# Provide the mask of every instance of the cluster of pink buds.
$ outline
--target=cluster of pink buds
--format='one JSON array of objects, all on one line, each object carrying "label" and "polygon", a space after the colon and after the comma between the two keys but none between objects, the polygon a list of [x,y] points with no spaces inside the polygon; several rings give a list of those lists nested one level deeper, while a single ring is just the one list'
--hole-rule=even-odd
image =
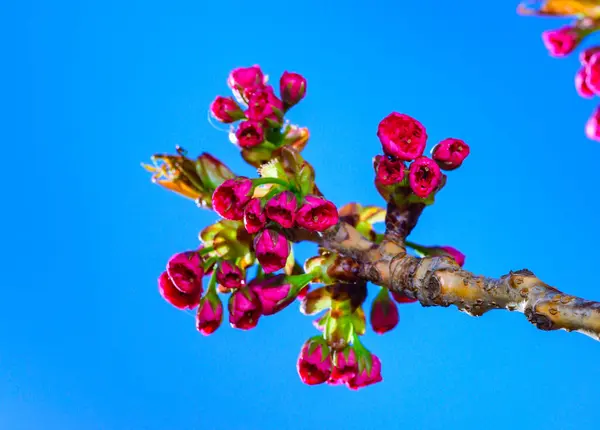
[{"label": "cluster of pink buds", "polygon": [[[374,165],[376,177],[375,182],[380,193],[387,199],[394,188],[400,187],[404,188],[409,187],[412,193],[419,199],[427,199],[443,186],[443,175],[440,169],[449,171],[460,167],[470,151],[469,147],[463,140],[452,138],[444,139],[431,150],[432,158],[423,155],[427,142],[427,135],[425,127],[417,120],[405,114],[393,112],[380,122],[377,133],[385,154],[376,156],[374,160]],[[407,161],[411,164],[406,167]]]},{"label": "cluster of pink buds", "polygon": [[[205,335],[210,335],[220,326],[223,318],[223,304],[218,294],[230,294],[228,301],[229,322],[232,327],[247,330],[255,327],[261,316],[272,315],[287,307],[307,286],[312,279],[312,275],[265,275],[259,272],[256,278],[246,284],[246,272],[243,261],[234,262],[213,256],[219,253],[213,248],[201,248],[198,250],[179,253],[170,258],[167,264],[167,270],[160,275],[158,283],[161,295],[171,304],[180,309],[193,309],[198,307],[196,315],[196,326],[199,332]],[[210,275],[209,285],[203,296],[203,280],[204,275]]]},{"label": "cluster of pink buds", "polygon": [[[542,36],[543,42],[550,55],[557,58],[563,58],[574,52],[585,38],[600,29],[600,22],[598,14],[598,6],[593,2],[586,4],[580,4],[577,13],[566,3],[563,7],[561,2],[545,0],[537,2],[533,5],[525,4],[519,4],[518,13],[525,15],[568,17],[576,15],[577,19],[571,24],[553,30],[543,31]],[[576,91],[581,97],[590,99],[600,94],[600,46],[595,46],[582,51],[579,57],[581,65],[574,78]],[[585,134],[590,140],[600,141],[600,107],[597,107],[586,123],[585,128]]]},{"label": "cluster of pink buds", "polygon": [[284,117],[288,110],[300,102],[306,96],[307,80],[300,74],[286,71],[282,74],[279,84],[279,98],[275,93],[274,88],[268,84],[268,79],[259,66],[255,66],[238,68],[232,71],[227,80],[228,85],[233,93],[233,97],[218,96],[212,103],[210,107],[210,112],[215,119],[223,123],[230,124],[238,122],[237,126],[232,128],[231,139],[242,149],[245,159],[255,161],[268,160],[274,150],[296,139],[297,130],[287,127],[282,131],[284,124]]},{"label": "cluster of pink buds", "polygon": [[[309,385],[325,383],[357,389],[382,381],[380,359],[363,345],[361,338],[366,332],[367,318],[364,307],[368,292],[366,283],[359,275],[362,265],[353,258],[320,246],[318,255],[307,259],[303,266],[294,257],[293,242],[308,239],[318,242],[326,235],[335,235],[342,221],[376,244],[383,240],[372,225],[384,221],[386,209],[352,203],[338,209],[335,204],[323,197],[316,184],[314,169],[300,154],[308,139],[308,129],[284,123],[284,114],[305,96],[307,82],[301,75],[285,72],[280,81],[280,97],[276,96],[259,66],[235,69],[227,79],[234,97],[217,97],[210,107],[212,115],[223,123],[239,123],[233,134],[245,161],[259,170],[257,178],[236,175],[221,162],[206,153],[193,160],[179,147],[176,155],[154,155],[154,166],[144,166],[154,174],[153,180],[167,189],[196,200],[199,206],[214,210],[221,218],[201,231],[199,237],[201,244],[198,248],[173,255],[158,280],[160,295],[177,309],[196,310],[196,328],[202,335],[210,335],[220,327],[224,318],[226,302],[229,326],[246,331],[256,327],[260,319],[280,312],[296,300],[300,300],[300,311],[306,315],[319,315],[312,324],[322,333],[311,338],[302,346],[297,365],[300,380]],[[388,199],[399,194],[417,203],[431,203],[430,198],[442,187],[445,177],[440,170],[454,170],[460,166],[469,153],[469,147],[459,139],[444,139],[433,148],[431,158],[423,155],[427,141],[426,129],[416,120],[406,115],[393,113],[380,122],[378,133],[385,154],[375,157],[376,187]],[[413,303],[419,299],[414,292],[393,292],[380,287],[370,307],[369,323],[376,334],[388,333],[398,325],[400,317],[398,305]],[[406,242],[419,256],[448,256],[462,266],[465,256],[452,247],[428,247]],[[203,277],[209,278],[205,289]]]},{"label": "cluster of pink buds", "polygon": [[[271,273],[284,268],[290,254],[290,244],[285,235],[286,229],[299,228],[314,232],[322,232],[338,223],[338,214],[337,209],[333,203],[319,196],[313,195],[304,195],[292,185],[277,178],[260,178],[253,181],[247,178],[240,177],[226,181],[215,190],[212,202],[214,210],[225,219],[239,221],[243,221],[247,233],[254,236],[253,247],[257,259],[266,273]],[[258,184],[270,184],[275,185],[274,189],[264,197],[253,197],[257,190]],[[291,187],[295,192],[291,191],[285,187]]]}]

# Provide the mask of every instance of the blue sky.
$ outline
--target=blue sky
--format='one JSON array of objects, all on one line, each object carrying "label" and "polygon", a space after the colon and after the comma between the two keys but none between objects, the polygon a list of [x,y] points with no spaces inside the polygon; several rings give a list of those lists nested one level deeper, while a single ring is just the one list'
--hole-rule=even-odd
[{"label": "blue sky", "polygon": [[363,2],[189,1],[7,2],[1,6],[3,57],[2,77],[4,172],[3,293],[0,310],[0,429],[37,429],[160,429],[245,430],[343,428],[463,429],[490,428],[592,428],[596,422],[599,344],[582,335],[538,332],[522,315],[496,311],[475,320],[452,309],[424,309],[417,305],[404,305],[398,328],[385,336],[367,335],[364,343],[382,358],[384,382],[354,393],[344,388],[302,386],[294,363],[303,341],[317,332],[295,307],[261,321],[256,330],[242,333],[225,326],[208,339],[195,332],[193,317],[166,304],[157,293],[156,280],[171,253],[197,246],[197,232],[216,218],[186,200],[152,185],[139,163],[180,143],[192,153],[210,151],[240,173],[251,174],[223,133],[207,123],[207,106],[216,95],[226,93],[225,79],[231,68],[259,63],[275,80],[285,69],[304,73],[309,82],[307,99],[293,111],[292,120],[311,128],[312,137],[304,154],[315,166],[320,189],[335,203],[383,204],[372,185],[371,158],[381,151],[375,133],[379,120],[396,109],[424,122],[432,143],[448,136],[463,138],[471,145],[471,156],[461,169],[453,173],[434,207],[428,208],[411,238],[424,244],[451,244],[467,254],[466,269],[492,276],[527,267],[549,283],[579,296],[600,299],[596,275],[598,240],[597,167],[600,145],[585,139],[582,128],[595,103],[578,97],[572,85],[578,59],[551,59],[543,48],[540,31],[561,25],[562,21],[517,17],[513,2],[441,2],[432,0]]}]

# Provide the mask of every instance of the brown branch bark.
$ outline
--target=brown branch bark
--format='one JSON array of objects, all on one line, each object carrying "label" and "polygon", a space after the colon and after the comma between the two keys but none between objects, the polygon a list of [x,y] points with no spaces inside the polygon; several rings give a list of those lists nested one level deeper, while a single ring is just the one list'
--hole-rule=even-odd
[{"label": "brown branch bark", "polygon": [[577,331],[600,341],[600,303],[565,294],[543,282],[527,269],[515,271],[496,279],[476,275],[462,269],[449,257],[416,258],[407,254],[403,242],[406,236],[414,226],[422,208],[399,208],[392,205],[389,209],[385,239],[378,245],[363,236],[349,224],[341,222],[322,234],[297,235],[291,239],[296,241],[309,240],[354,259],[360,264],[359,275],[362,279],[417,299],[424,306],[455,306],[460,310],[472,316],[480,316],[493,309],[502,309],[524,313],[528,320],[539,329]]}]

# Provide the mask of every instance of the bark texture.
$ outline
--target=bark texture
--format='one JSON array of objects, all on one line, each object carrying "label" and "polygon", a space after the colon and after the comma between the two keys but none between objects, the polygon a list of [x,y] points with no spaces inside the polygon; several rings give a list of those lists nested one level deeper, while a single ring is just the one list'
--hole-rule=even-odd
[{"label": "bark texture", "polygon": [[424,206],[420,204],[411,204],[403,206],[389,204],[386,220],[386,232],[382,241],[378,244],[366,238],[348,223],[342,222],[320,234],[303,234],[299,232],[291,239],[297,241],[308,240],[355,260],[359,266],[359,278],[416,299],[424,306],[455,306],[460,310],[472,316],[480,316],[493,309],[502,309],[524,313],[528,320],[539,329],[577,331],[600,341],[600,303],[566,294],[546,284],[527,269],[512,271],[498,279],[476,275],[462,269],[450,257],[436,257],[416,258],[407,254],[404,240],[416,224]]}]

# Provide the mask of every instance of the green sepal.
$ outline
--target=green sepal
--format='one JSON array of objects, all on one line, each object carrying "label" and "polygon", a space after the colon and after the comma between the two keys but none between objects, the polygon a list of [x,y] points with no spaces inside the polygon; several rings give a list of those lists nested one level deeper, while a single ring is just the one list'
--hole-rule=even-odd
[{"label": "green sepal", "polygon": [[340,350],[346,347],[350,342],[354,333],[352,319],[351,315],[334,316],[334,312],[331,312],[326,322],[324,332],[324,336],[329,346],[333,349]]},{"label": "green sepal", "polygon": [[317,347],[321,346],[322,355],[321,360],[322,362],[326,360],[329,354],[330,349],[322,335],[317,335],[310,338],[307,342],[309,342],[309,347],[308,351],[309,355],[313,354]]},{"label": "green sepal", "polygon": [[355,352],[358,366],[358,374],[359,374],[366,369],[368,377],[371,375],[373,359],[372,361],[372,355],[369,350],[364,347],[356,334],[353,338],[353,348]]}]

